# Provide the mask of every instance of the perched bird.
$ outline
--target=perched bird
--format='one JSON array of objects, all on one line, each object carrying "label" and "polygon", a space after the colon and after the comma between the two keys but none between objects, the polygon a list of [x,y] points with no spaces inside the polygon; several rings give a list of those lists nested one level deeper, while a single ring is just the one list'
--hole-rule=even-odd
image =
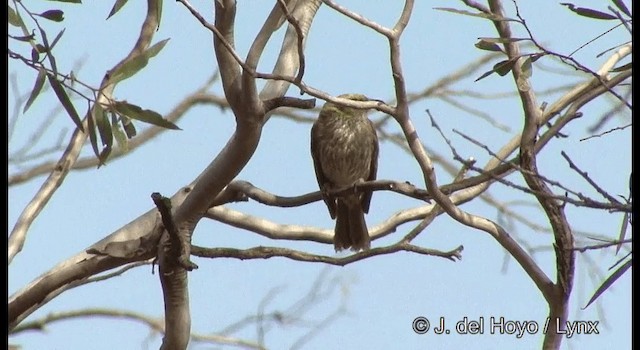
[{"label": "perched bird", "polygon": [[[367,117],[367,110],[347,107],[328,102],[322,108],[318,118],[314,123],[311,132],[311,151],[317,180],[321,190],[323,198],[328,208],[331,218],[336,220],[334,240],[334,246],[336,251],[350,248],[354,251],[369,249],[370,245],[370,239],[363,213],[368,213],[372,195],[372,191],[352,192],[336,197],[329,192],[350,186],[362,181],[375,180],[376,176],[379,146],[376,131],[372,123]],[[344,94],[337,97],[358,101],[370,101],[366,96],[359,94]]]}]

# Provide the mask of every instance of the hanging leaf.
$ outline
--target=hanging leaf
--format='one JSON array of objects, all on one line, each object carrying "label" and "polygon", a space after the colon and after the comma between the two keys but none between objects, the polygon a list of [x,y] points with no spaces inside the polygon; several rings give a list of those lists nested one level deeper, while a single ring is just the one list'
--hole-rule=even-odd
[{"label": "hanging leaf", "polygon": [[513,68],[519,57],[515,58],[497,63],[494,67],[495,72],[501,76],[504,76],[510,72]]},{"label": "hanging leaf", "polygon": [[124,152],[128,152],[128,139],[121,127],[117,115],[111,111],[111,126],[113,135],[117,143],[119,148]]},{"label": "hanging leaf", "polygon": [[604,281],[600,287],[594,292],[594,294],[583,309],[584,310],[591,304],[603,293],[621,276],[632,266],[632,261],[633,260],[629,259]]},{"label": "hanging leaf", "polygon": [[632,14],[623,2],[622,0],[612,0],[612,1],[619,10],[625,14],[630,17],[632,17]]},{"label": "hanging leaf", "polygon": [[100,152],[98,148],[97,140],[96,129],[94,118],[94,115],[90,115],[87,119],[88,127],[88,131],[90,143],[95,154],[99,161],[98,167],[102,166],[102,161],[100,157]]},{"label": "hanging leaf", "polygon": [[31,51],[31,59],[33,63],[38,62],[39,62],[39,53],[36,48],[32,48]]},{"label": "hanging leaf", "polygon": [[137,132],[134,125],[128,117],[123,117],[121,119],[124,130],[128,139],[130,139],[136,136]]},{"label": "hanging leaf", "polygon": [[62,22],[64,19],[64,15],[63,11],[59,10],[48,10],[38,15],[41,17],[57,22]]},{"label": "hanging leaf", "polygon": [[495,72],[493,69],[484,73],[473,82],[476,82],[480,80],[483,79],[488,76],[494,73]]},{"label": "hanging leaf", "polygon": [[622,224],[619,235],[618,240],[619,242],[616,247],[616,254],[618,253],[622,246],[623,245],[622,241],[625,239],[629,221],[628,219],[628,215],[629,215],[626,211],[623,217]]},{"label": "hanging leaf", "polygon": [[510,72],[518,58],[518,57],[508,60],[501,61],[497,63],[493,66],[493,69],[484,73],[478,78],[474,81],[476,82],[494,73],[498,73],[501,76],[503,76]]},{"label": "hanging leaf", "polygon": [[142,53],[135,57],[116,69],[111,75],[111,83],[116,83],[126,79],[132,76],[138,72],[148,64],[149,59],[157,55],[165,46],[169,39],[165,39],[157,43]]},{"label": "hanging leaf", "polygon": [[475,46],[477,48],[483,50],[499,52],[503,52],[502,48],[498,45],[495,43],[489,42],[481,39],[481,40],[476,43]]},{"label": "hanging leaf", "polygon": [[52,50],[55,46],[64,33],[65,29],[62,29],[56,36],[53,41],[50,48],[48,49]]},{"label": "hanging leaf", "polygon": [[614,20],[618,18],[613,15],[599,11],[587,8],[577,7],[573,4],[569,3],[560,3],[568,8],[568,9],[581,16],[587,17],[595,19],[610,20]]},{"label": "hanging leaf", "polygon": [[[41,29],[40,28],[41,37],[42,35],[42,40],[44,45],[40,45],[41,47],[39,49],[41,53],[48,52],[50,52],[50,47],[48,39],[45,31]],[[58,74],[57,66],[54,55],[49,54],[47,57],[51,65],[51,69],[53,72],[56,77]]]},{"label": "hanging leaf", "polygon": [[109,14],[108,15],[107,20],[118,12],[128,1],[129,0],[116,0]]},{"label": "hanging leaf", "polygon": [[78,128],[84,132],[83,124],[75,108],[71,102],[64,88],[60,82],[56,78],[56,77],[50,74],[47,74],[48,80],[51,86],[62,105]]},{"label": "hanging leaf", "polygon": [[102,143],[102,145],[108,148],[111,148],[113,144],[113,137],[111,125],[109,122],[106,112],[99,104],[96,104],[94,108],[94,113],[95,121]]},{"label": "hanging leaf", "polygon": [[478,13],[462,10],[451,8],[436,7],[433,9],[437,10],[455,13],[469,16],[483,18],[488,19],[494,21],[510,21],[519,22],[519,20],[503,17],[494,14]]},{"label": "hanging leaf", "polygon": [[35,100],[38,96],[42,89],[44,85],[46,74],[45,70],[43,68],[39,68],[38,76],[37,77],[33,88],[28,99],[27,100],[23,109],[23,113],[27,111],[27,110]]},{"label": "hanging leaf", "polygon": [[180,130],[180,128],[171,122],[164,119],[160,114],[156,112],[151,110],[143,109],[137,105],[131,104],[125,101],[119,101],[114,103],[114,107],[117,112],[126,116],[130,118],[161,127],[169,129]]}]

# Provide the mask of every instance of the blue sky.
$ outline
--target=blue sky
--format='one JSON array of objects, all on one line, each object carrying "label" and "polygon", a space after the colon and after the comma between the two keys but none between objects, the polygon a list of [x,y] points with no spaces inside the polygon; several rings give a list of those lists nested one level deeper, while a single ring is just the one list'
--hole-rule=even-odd
[{"label": "blue sky", "polygon": [[[257,311],[262,300],[274,287],[277,292],[265,310],[282,312],[303,295],[326,268],[328,286],[338,286],[299,321],[273,328],[264,338],[269,349],[287,349],[308,330],[299,324],[317,321],[344,305],[348,311],[307,343],[305,349],[350,348],[388,349],[461,348],[541,348],[541,333],[522,336],[493,334],[475,335],[414,334],[410,325],[417,316],[427,317],[434,324],[443,316],[450,327],[465,317],[474,320],[504,317],[508,320],[544,323],[548,307],[530,279],[488,234],[468,228],[442,214],[414,241],[418,245],[447,251],[464,244],[463,259],[457,262],[405,253],[376,257],[340,268],[276,258],[262,261],[193,259],[201,267],[188,276],[194,333],[215,332]],[[9,295],[49,269],[152,208],[151,192],[170,195],[196,177],[225,144],[235,125],[231,113],[208,105],[194,108],[177,123],[182,131],[168,131],[132,153],[101,168],[72,172],[31,228],[25,247],[9,267]],[[385,39],[322,6],[307,41],[305,83],[332,94],[358,92],[386,101],[394,96]],[[161,53],[139,74],[118,86],[114,97],[164,113],[206,81],[216,67],[209,33],[177,2],[164,3],[163,20],[153,42],[172,38]],[[478,37],[496,37],[494,27],[485,20],[437,11],[433,7],[464,7],[457,1],[418,1],[401,43],[403,66],[409,92],[418,91],[485,54],[473,46]],[[61,7],[66,13],[63,24],[46,23],[51,33],[67,28],[55,52],[60,72],[69,72],[81,60],[78,78],[96,87],[104,73],[127,53],[136,37],[144,11],[143,2],[131,2],[114,17],[105,22],[112,2],[87,2],[79,6],[45,2],[30,5],[35,11]],[[631,129],[587,141],[579,141],[609,104],[597,102],[583,109],[584,116],[567,129],[568,138],[556,140],[540,154],[540,172],[596,197],[559,155],[564,150],[610,193],[627,195],[630,166]],[[616,258],[611,250],[578,254],[575,285],[571,300],[570,320],[599,321],[599,335],[578,335],[563,341],[563,349],[631,348],[631,277],[629,272],[591,308],[581,310]],[[451,131],[456,129],[496,149],[522,128],[522,114],[517,97],[492,100],[466,98],[461,100],[510,128],[500,132],[486,122],[432,97],[412,105],[411,116],[424,144],[439,155],[452,159],[449,149],[424,112],[428,108],[463,157],[474,157],[481,166],[490,158],[486,152]],[[309,125],[276,117],[267,123],[257,152],[238,178],[278,195],[293,196],[318,190],[309,150]],[[47,328],[47,332],[30,332],[9,339],[25,349],[128,349],[157,348],[161,338],[135,322],[93,318],[60,322]],[[53,312],[90,307],[126,309],[161,318],[164,309],[159,282],[147,266],[110,280],[77,288],[65,293],[33,314],[31,320]],[[538,40],[549,48],[566,54],[611,27],[611,23],[579,18],[555,1],[520,2],[520,11]],[[282,246],[332,256],[334,247],[317,243],[274,241],[206,219],[201,221],[194,235],[194,244],[210,247]],[[322,202],[295,208],[272,208],[252,202],[229,205],[234,209],[281,223],[334,228]],[[388,141],[381,143],[378,177],[423,185],[416,161]],[[623,215],[568,206],[567,215],[574,231],[616,238]],[[273,1],[239,1],[236,23],[236,47],[243,57]],[[19,116],[8,153],[27,143],[33,129],[58,103],[50,92],[39,97],[27,114]],[[376,192],[366,222],[372,228],[395,212],[421,203],[387,192]],[[384,25],[393,25],[401,9],[401,1],[344,1],[345,5]],[[620,28],[574,55],[581,63],[595,70],[607,57],[596,58],[597,53],[629,39],[628,32]],[[485,93],[513,92],[513,79],[495,75],[473,83],[492,63],[453,87]],[[559,65],[542,58],[534,68],[532,83],[535,90],[584,81],[584,76],[559,74],[542,69]],[[547,224],[539,208],[511,200],[533,200],[497,183],[489,193],[523,215],[543,225]],[[26,203],[34,196],[45,177],[9,188],[9,232]],[[510,233],[534,247],[550,245],[552,236],[518,225]],[[56,141],[59,130],[74,128],[68,117],[61,113],[42,137],[40,148]],[[17,74],[21,94],[29,91],[36,74],[10,59],[8,72]],[[477,200],[462,206],[465,211],[495,219],[498,211],[485,202]],[[554,257],[548,249],[534,254],[544,271],[554,280]],[[259,68],[266,72],[277,54],[281,30],[270,44]],[[414,227],[407,223],[372,246],[394,242]],[[232,336],[256,340],[256,327],[249,327]],[[192,1],[210,19],[212,2]],[[450,183],[451,177],[436,163],[439,184]],[[605,9],[605,2],[584,0],[576,5]],[[589,260],[600,266],[602,274],[592,278]],[[628,114],[609,123],[608,127],[629,123]],[[553,101],[559,93],[538,97],[540,101]],[[9,112],[13,107],[15,93],[9,90]],[[386,132],[400,132],[396,125],[388,125]],[[212,348],[193,342],[191,349]],[[513,4],[505,0],[505,6],[512,16]],[[290,88],[288,95],[298,97],[298,89]],[[211,91],[221,93],[220,83],[213,86]],[[522,184],[520,175],[509,179]],[[9,174],[21,169],[9,166]],[[82,156],[92,155],[87,146]]]}]

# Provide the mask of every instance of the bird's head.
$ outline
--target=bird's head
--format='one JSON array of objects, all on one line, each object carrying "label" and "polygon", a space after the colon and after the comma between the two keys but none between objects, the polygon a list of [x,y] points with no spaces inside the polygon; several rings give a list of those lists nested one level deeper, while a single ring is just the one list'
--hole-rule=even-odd
[{"label": "bird's head", "polygon": [[[368,109],[363,109],[355,108],[337,104],[330,102],[326,102],[322,108],[319,116],[327,115],[325,116],[342,117],[365,117]],[[370,101],[372,100],[362,94],[352,93],[344,94],[338,96],[338,98],[349,99],[349,100],[366,102],[364,101]]]}]

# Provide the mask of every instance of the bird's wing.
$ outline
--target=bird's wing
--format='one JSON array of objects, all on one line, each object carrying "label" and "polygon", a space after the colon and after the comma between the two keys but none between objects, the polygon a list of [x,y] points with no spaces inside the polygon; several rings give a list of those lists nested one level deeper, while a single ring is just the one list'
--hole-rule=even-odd
[{"label": "bird's wing", "polygon": [[[371,130],[374,136],[373,145],[373,150],[371,158],[370,169],[369,175],[366,181],[372,181],[376,179],[377,173],[378,156],[379,152],[379,146],[376,129],[375,128],[372,121],[368,120]],[[363,193],[361,202],[362,208],[365,213],[368,213],[372,196],[373,191],[367,191]]]},{"label": "bird's wing", "polygon": [[311,152],[315,171],[318,184],[321,191],[324,202],[325,202],[329,212],[332,219],[336,219],[336,205],[335,201],[328,197],[325,186],[328,182],[327,178],[324,175],[321,164],[320,155],[320,146],[314,140],[321,139],[320,131],[315,123],[311,130]]}]

